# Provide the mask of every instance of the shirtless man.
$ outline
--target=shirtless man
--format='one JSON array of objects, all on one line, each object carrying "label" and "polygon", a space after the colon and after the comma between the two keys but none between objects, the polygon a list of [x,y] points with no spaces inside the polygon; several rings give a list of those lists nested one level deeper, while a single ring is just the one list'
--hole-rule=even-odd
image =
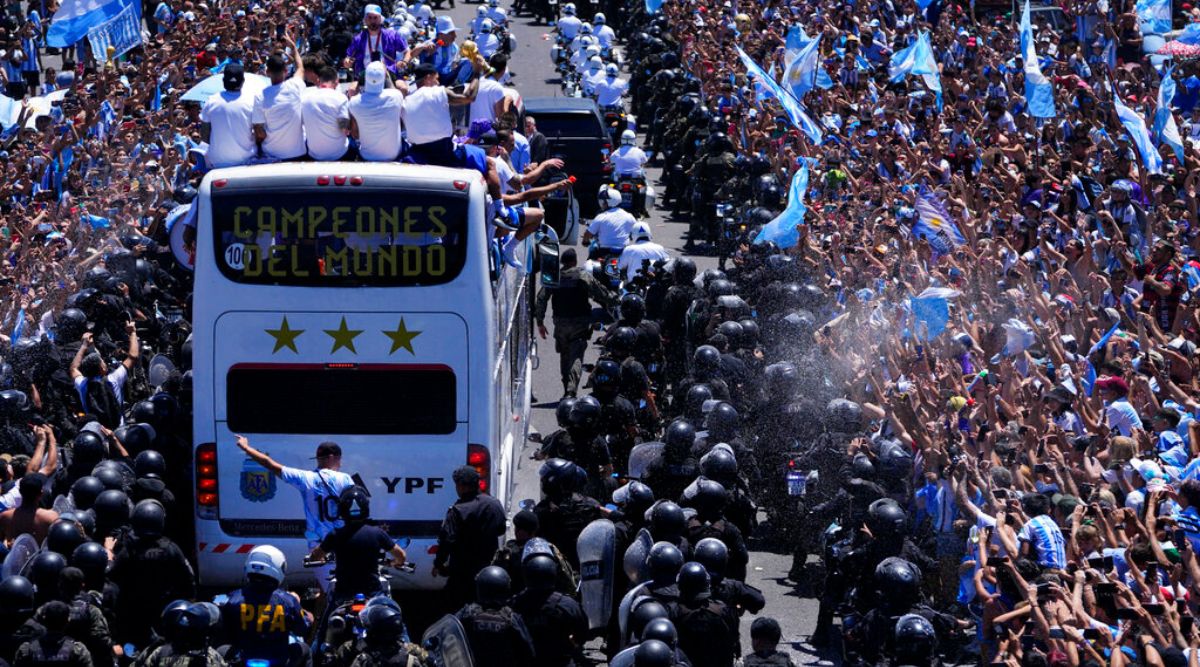
[{"label": "shirtless man", "polygon": [[40,544],[45,538],[48,528],[59,516],[57,512],[39,507],[47,477],[40,473],[29,473],[21,479],[18,486],[22,500],[21,506],[0,513],[0,532],[6,544],[10,545],[18,536],[29,532]]}]

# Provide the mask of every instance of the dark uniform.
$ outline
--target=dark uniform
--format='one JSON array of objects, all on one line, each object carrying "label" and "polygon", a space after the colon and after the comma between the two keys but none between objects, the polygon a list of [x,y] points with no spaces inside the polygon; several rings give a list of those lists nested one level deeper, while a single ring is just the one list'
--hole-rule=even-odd
[{"label": "dark uniform", "polygon": [[24,643],[17,651],[12,667],[42,667],[51,663],[65,667],[92,667],[93,663],[86,647],[80,642],[63,635],[46,635],[40,638]]},{"label": "dark uniform", "polygon": [[594,520],[603,517],[600,504],[593,498],[578,493],[574,493],[563,499],[543,498],[533,509],[539,520],[539,535],[559,548],[571,566],[577,570],[579,565],[576,543],[579,535],[586,526]]},{"label": "dark uniform", "polygon": [[433,565],[449,577],[446,592],[451,598],[447,601],[452,607],[456,607],[474,598],[474,578],[480,570],[490,564],[499,544],[499,539],[506,531],[506,517],[503,507],[495,498],[485,493],[480,492],[470,497],[461,497],[448,509],[439,533],[437,553]]},{"label": "dark uniform", "polygon": [[180,649],[169,643],[156,648],[144,657],[140,655],[134,663],[134,667],[192,667],[196,665],[205,665],[205,667],[226,667],[227,663],[217,651],[210,647],[187,650]]},{"label": "dark uniform", "polygon": [[694,516],[688,521],[687,530],[688,541],[692,544],[698,544],[700,540],[707,538],[716,538],[726,545],[729,556],[727,577],[740,581],[745,580],[749,554],[742,533],[732,522],[722,517],[714,521],[703,520],[698,516]]},{"label": "dark uniform", "polygon": [[263,659],[280,666],[297,663],[289,643],[289,635],[306,637],[309,625],[302,611],[299,600],[287,591],[263,586],[248,586],[233,592],[221,607],[222,625],[226,641],[236,649],[242,659]]},{"label": "dark uniform", "polygon": [[339,667],[422,667],[428,664],[427,654],[422,648],[414,644],[397,639],[374,643],[364,638],[355,638],[344,643],[335,650],[333,664]]},{"label": "dark uniform", "polygon": [[470,603],[456,614],[464,629],[474,658],[474,667],[507,667],[531,664],[534,658],[533,641],[522,618],[509,607],[486,608],[476,603]]},{"label": "dark uniform", "polygon": [[12,665],[18,650],[22,645],[45,635],[47,631],[41,624],[26,615],[9,615],[0,610],[0,638],[0,659]]},{"label": "dark uniform", "polygon": [[795,667],[793,662],[788,654],[773,650],[749,653],[743,659],[743,667]]},{"label": "dark uniform", "polygon": [[524,590],[512,599],[511,607],[524,621],[531,635],[535,652],[535,659],[532,664],[536,667],[572,667],[577,664],[576,658],[580,657],[580,650],[588,635],[589,626],[587,618],[578,602],[557,591],[546,591]]},{"label": "dark uniform", "polygon": [[704,596],[699,599],[675,602],[669,605],[670,618],[679,633],[679,647],[689,658],[695,667],[729,667],[737,656],[736,649],[739,636],[737,616],[733,609],[724,603],[711,597]]},{"label": "dark uniform", "polygon": [[714,581],[712,585],[712,597],[725,603],[734,609],[739,617],[747,611],[753,614],[758,614],[765,606],[765,598],[761,590],[755,587],[734,579],[725,578],[719,581]]},{"label": "dark uniform", "polygon": [[[510,578],[512,589],[521,590],[525,588],[523,571],[521,566],[525,543],[510,538],[496,553],[491,563],[504,569],[508,574]],[[559,570],[554,589],[567,595],[574,595],[578,588],[578,578],[571,565],[556,546],[552,544],[550,546],[554,553],[559,566]]]},{"label": "dark uniform", "polygon": [[538,294],[534,316],[540,326],[544,323],[548,302],[553,306],[553,316],[555,348],[560,357],[560,372],[565,395],[575,396],[582,373],[583,358],[592,332],[592,299],[606,309],[616,304],[613,295],[586,270],[577,266],[562,270],[558,287],[542,289]]},{"label": "dark uniform", "polygon": [[179,599],[193,599],[195,592],[195,575],[182,550],[168,538],[127,539],[115,556],[109,578],[119,587],[117,616],[121,623],[118,636],[121,641],[144,645],[149,638],[151,628],[168,602]]},{"label": "dark uniform", "polygon": [[113,642],[107,620],[101,608],[100,593],[90,592],[83,592],[70,602],[70,613],[66,634],[85,645],[95,667],[110,667],[113,663]]}]

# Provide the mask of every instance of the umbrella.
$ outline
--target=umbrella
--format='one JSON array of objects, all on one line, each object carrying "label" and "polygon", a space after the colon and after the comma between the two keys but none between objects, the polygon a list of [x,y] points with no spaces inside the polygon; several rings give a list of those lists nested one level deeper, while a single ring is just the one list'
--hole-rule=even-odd
[{"label": "umbrella", "polygon": [[[211,96],[224,90],[223,74],[215,74],[208,77],[189,90],[181,97],[181,101],[191,101],[203,104]],[[242,92],[258,92],[271,84],[268,77],[256,74],[246,74]]]},{"label": "umbrella", "polygon": [[1167,43],[1155,52],[1158,55],[1170,56],[1178,58],[1193,58],[1200,57],[1200,45],[1188,44],[1177,39]]}]

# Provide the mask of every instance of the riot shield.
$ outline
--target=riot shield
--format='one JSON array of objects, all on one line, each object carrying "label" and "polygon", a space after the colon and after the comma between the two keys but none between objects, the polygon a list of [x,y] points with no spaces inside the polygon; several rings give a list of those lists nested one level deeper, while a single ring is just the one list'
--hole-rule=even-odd
[{"label": "riot shield", "polygon": [[584,528],[577,540],[577,548],[580,565],[580,594],[583,608],[589,622],[589,629],[594,630],[606,627],[611,616],[614,590],[615,546],[615,527],[609,519],[597,519]]},{"label": "riot shield", "polygon": [[623,557],[623,568],[628,579],[635,584],[643,580],[646,573],[646,560],[653,545],[653,539],[647,528],[641,528],[632,542],[627,548]]},{"label": "riot shield", "polygon": [[61,516],[67,512],[71,512],[75,510],[73,499],[69,493],[55,497],[52,509]]},{"label": "riot shield", "polygon": [[9,552],[0,568],[0,580],[23,573],[26,563],[36,554],[39,549],[38,543],[32,535],[26,533],[17,537],[10,548]]},{"label": "riot shield", "polygon": [[151,359],[148,374],[148,380],[151,386],[156,388],[160,387],[166,382],[169,377],[171,372],[175,370],[175,365],[169,358],[162,354],[157,354]]},{"label": "riot shield", "polygon": [[628,478],[643,481],[649,466],[661,458],[665,444],[661,442],[647,442],[636,445],[630,452],[628,464]]},{"label": "riot shield", "polygon": [[637,645],[623,649],[609,661],[609,667],[634,667],[634,663]]},{"label": "riot shield", "polygon": [[427,651],[430,663],[435,667],[473,667],[473,659],[465,631],[459,620],[453,615],[448,614],[444,616],[428,628],[423,635],[421,645]]},{"label": "riot shield", "polygon": [[618,621],[619,625],[621,646],[624,646],[627,642],[628,625],[629,615],[632,609],[634,603],[638,598],[647,597],[648,588],[647,584],[641,584],[629,590],[621,600],[618,611]]}]

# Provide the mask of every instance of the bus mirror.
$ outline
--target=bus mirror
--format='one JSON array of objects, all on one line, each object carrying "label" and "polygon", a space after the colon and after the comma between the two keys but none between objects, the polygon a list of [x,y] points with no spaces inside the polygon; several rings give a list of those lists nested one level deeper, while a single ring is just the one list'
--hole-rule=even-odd
[{"label": "bus mirror", "polygon": [[541,276],[541,285],[546,288],[555,288],[559,285],[561,268],[560,263],[560,244],[554,229],[544,224],[536,246],[537,262],[537,268]]}]

